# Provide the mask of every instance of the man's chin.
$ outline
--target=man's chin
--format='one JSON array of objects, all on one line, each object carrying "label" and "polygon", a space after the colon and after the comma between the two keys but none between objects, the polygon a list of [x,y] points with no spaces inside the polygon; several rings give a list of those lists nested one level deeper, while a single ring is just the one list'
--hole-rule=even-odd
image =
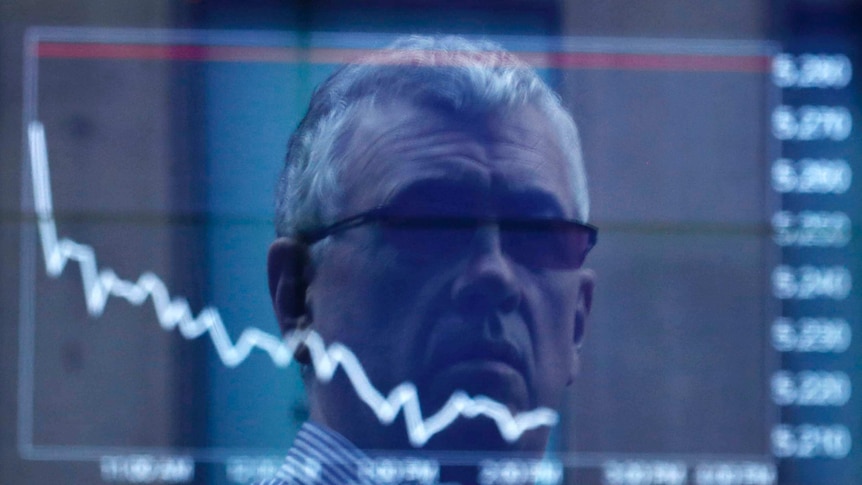
[{"label": "man's chin", "polygon": [[496,423],[493,419],[483,416],[472,418],[460,417],[448,427],[432,437],[422,448],[429,451],[445,452],[449,451],[470,452],[469,457],[478,459],[482,459],[482,454],[488,453],[487,458],[500,458],[499,453],[516,452],[534,452],[540,455],[546,447],[549,432],[549,428],[541,428],[528,431],[518,438],[512,441],[504,439]]},{"label": "man's chin", "polygon": [[456,363],[435,373],[432,377],[419,384],[423,413],[427,416],[437,413],[457,393],[464,393],[472,398],[489,398],[507,407],[512,414],[529,410],[532,406],[527,384],[521,372],[502,362],[476,360]]},{"label": "man's chin", "polygon": [[440,451],[502,452],[518,450],[518,442],[509,442],[504,439],[493,419],[483,416],[468,418],[462,416],[443,430],[433,436],[423,448],[427,450]]},{"label": "man's chin", "polygon": [[[466,406],[486,406],[488,398],[506,407],[512,416],[533,408],[525,380],[520,372],[509,366],[498,362],[469,361],[452,365],[434,374],[432,378],[420,383],[419,391],[423,417],[426,421],[439,413],[446,411],[447,406],[457,405],[452,400],[453,396],[460,394],[456,399],[461,399],[465,395],[474,401]],[[502,436],[495,420],[480,413],[469,418],[463,412],[453,422],[430,439],[424,448],[442,450],[474,450],[505,451],[519,448],[514,444],[507,442]]]}]

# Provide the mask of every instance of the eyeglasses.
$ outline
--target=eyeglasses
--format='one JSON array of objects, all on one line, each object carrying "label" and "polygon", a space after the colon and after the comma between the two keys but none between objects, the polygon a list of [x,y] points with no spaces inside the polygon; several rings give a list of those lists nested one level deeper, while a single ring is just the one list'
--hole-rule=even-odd
[{"label": "eyeglasses", "polygon": [[581,266],[587,254],[597,242],[597,228],[589,224],[561,218],[489,218],[462,216],[413,216],[394,214],[389,207],[380,207],[341,220],[322,228],[300,233],[299,240],[309,245],[316,243],[329,236],[367,224],[376,224],[380,227],[384,240],[401,252],[421,259],[442,259],[468,251],[478,229],[483,226],[494,225],[499,227],[502,251],[524,265],[540,268],[555,269],[575,269]]}]

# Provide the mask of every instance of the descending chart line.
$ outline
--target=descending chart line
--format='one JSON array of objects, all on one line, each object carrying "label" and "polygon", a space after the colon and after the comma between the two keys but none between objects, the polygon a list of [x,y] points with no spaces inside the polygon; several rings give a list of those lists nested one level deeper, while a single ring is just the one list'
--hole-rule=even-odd
[{"label": "descending chart line", "polygon": [[78,263],[88,313],[95,318],[101,316],[110,297],[121,298],[138,307],[150,299],[161,328],[166,331],[178,330],[183,337],[192,340],[208,334],[221,361],[228,367],[237,367],[256,349],[266,352],[277,367],[288,367],[300,345],[308,348],[316,377],[323,382],[329,382],[339,368],[343,369],[359,398],[371,408],[381,423],[390,425],[403,410],[409,441],[417,448],[461,417],[471,418],[484,416],[494,420],[503,438],[513,443],[526,431],[543,426],[554,426],[559,418],[557,411],[543,407],[513,415],[504,404],[484,396],[470,396],[462,391],[454,392],[438,412],[423,418],[417,388],[410,382],[401,383],[385,396],[374,387],[354,353],[348,347],[336,342],[327,346],[320,335],[309,329],[292,332],[283,339],[254,327],[245,329],[234,344],[217,309],[207,306],[195,316],[186,298],[171,296],[164,282],[153,272],[143,272],[136,281],[123,280],[111,268],[99,269],[95,252],[92,247],[69,239],[58,237],[51,190],[49,162],[44,127],[40,122],[34,121],[28,124],[29,154],[38,230],[46,272],[53,278],[60,277],[70,260]]}]

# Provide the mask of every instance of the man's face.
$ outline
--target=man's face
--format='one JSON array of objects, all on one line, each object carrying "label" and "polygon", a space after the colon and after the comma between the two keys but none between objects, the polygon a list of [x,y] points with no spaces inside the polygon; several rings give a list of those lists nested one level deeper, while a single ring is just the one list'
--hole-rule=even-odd
[{"label": "man's face", "polygon": [[[307,288],[313,328],[328,342],[341,341],[357,355],[374,386],[384,394],[407,380],[418,387],[424,417],[436,412],[456,390],[490,397],[508,406],[513,413],[545,406],[556,408],[575,371],[577,341],[584,314],[588,312],[593,278],[587,270],[534,268],[506,253],[498,226],[491,224],[479,227],[453,249],[443,228],[428,228],[429,239],[411,232],[415,244],[405,245],[400,235],[378,224],[369,224],[334,235]],[[343,218],[386,204],[396,213],[414,217],[443,215],[516,218],[577,217],[569,171],[553,130],[539,110],[529,106],[467,122],[403,102],[389,102],[370,109],[361,116],[345,147],[346,168],[341,180],[345,191]],[[331,421],[356,399],[343,374],[330,384],[316,385],[323,420]],[[450,438],[466,448],[475,445],[463,441],[475,432],[457,435],[458,426],[489,426],[490,419],[461,420],[452,428]],[[384,434],[407,436],[403,426],[392,425]],[[446,431],[437,438],[439,447],[448,446]],[[546,429],[533,438],[544,446]],[[502,440],[494,428],[494,440]],[[492,447],[505,447],[501,441]]]}]

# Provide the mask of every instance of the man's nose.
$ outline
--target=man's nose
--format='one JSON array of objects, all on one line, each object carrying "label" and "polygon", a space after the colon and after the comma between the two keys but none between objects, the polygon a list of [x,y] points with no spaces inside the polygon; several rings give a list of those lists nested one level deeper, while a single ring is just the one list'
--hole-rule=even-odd
[{"label": "man's nose", "polygon": [[512,262],[502,250],[499,225],[487,225],[479,228],[472,243],[468,257],[467,265],[456,279],[453,286],[453,299],[459,310],[466,313],[512,312],[520,305],[521,295],[517,277]]}]

